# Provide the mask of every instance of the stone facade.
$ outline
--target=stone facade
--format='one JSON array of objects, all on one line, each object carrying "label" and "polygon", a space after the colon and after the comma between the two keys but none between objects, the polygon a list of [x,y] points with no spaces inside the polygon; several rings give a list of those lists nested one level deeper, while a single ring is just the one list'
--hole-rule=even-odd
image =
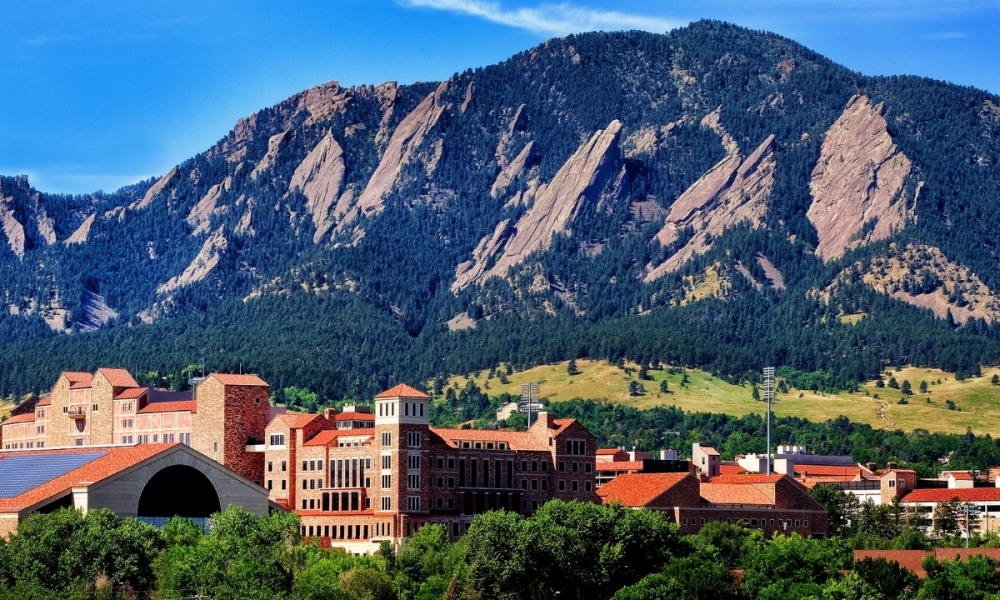
[{"label": "stone facade", "polygon": [[[598,502],[595,490],[595,461],[596,441],[593,435],[573,419],[559,420],[543,412],[528,432],[440,429],[429,426],[430,397],[408,386],[398,386],[375,397],[375,420],[373,429],[337,429],[333,422],[318,416],[288,416],[272,421],[267,433],[284,434],[283,438],[268,437],[264,460],[272,467],[271,500],[291,508],[301,517],[303,536],[317,538],[321,545],[343,548],[354,553],[376,551],[383,540],[396,544],[425,523],[443,523],[454,539],[464,534],[476,514],[501,508],[528,515],[552,498]],[[280,489],[278,473],[283,480],[287,472],[276,469],[287,462],[288,489]],[[284,440],[284,446],[270,443]]]}]

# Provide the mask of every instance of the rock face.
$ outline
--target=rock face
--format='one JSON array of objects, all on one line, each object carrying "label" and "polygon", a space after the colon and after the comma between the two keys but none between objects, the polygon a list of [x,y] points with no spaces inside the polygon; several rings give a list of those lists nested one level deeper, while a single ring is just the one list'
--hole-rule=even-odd
[{"label": "rock face", "polygon": [[[618,143],[622,123],[615,119],[604,129],[598,131],[574,153],[560,169],[549,184],[538,191],[533,205],[512,228],[505,222],[500,223],[488,241],[480,243],[481,253],[471,262],[462,263],[456,271],[456,281],[451,289],[456,292],[475,282],[481,282],[492,276],[504,276],[512,266],[521,263],[530,253],[550,247],[552,235],[566,230],[588,200],[595,201],[606,184],[617,175]],[[502,256],[491,264],[494,257],[501,252]]]},{"label": "rock face", "polygon": [[172,278],[156,289],[158,294],[165,294],[173,290],[204,279],[217,265],[222,254],[226,249],[228,245],[222,229],[219,228],[207,238],[197,255],[181,274]]},{"label": "rock face", "polygon": [[82,313],[77,321],[77,326],[80,331],[93,331],[98,329],[110,321],[118,317],[118,313],[106,304],[105,300],[102,295],[92,290],[85,288],[81,299]]},{"label": "rock face", "polygon": [[358,200],[356,208],[363,215],[372,215],[381,212],[385,198],[399,180],[402,170],[411,160],[437,122],[447,105],[440,100],[449,87],[444,81],[435,92],[430,94],[408,115],[399,124],[393,132],[388,145],[379,164]]},{"label": "rock face", "polygon": [[197,235],[209,231],[211,215],[216,211],[217,203],[223,192],[229,190],[232,181],[231,177],[227,177],[223,183],[214,185],[208,190],[203,198],[193,207],[186,219],[187,223],[194,228],[192,235]]},{"label": "rock face", "polygon": [[265,155],[251,173],[251,179],[257,179],[272,166],[277,158],[283,143],[289,133],[286,131],[270,137],[268,143],[268,149]]},{"label": "rock face", "polygon": [[85,243],[88,239],[90,230],[94,223],[96,218],[96,214],[90,214],[70,236],[65,242],[67,245],[72,244]]},{"label": "rock face", "polygon": [[178,170],[176,166],[157,181],[154,185],[149,188],[143,198],[139,201],[129,206],[130,209],[141,210],[147,207],[154,200],[156,196],[160,194],[166,186],[176,174]]},{"label": "rock face", "polygon": [[320,142],[309,153],[295,171],[289,183],[289,191],[300,189],[307,198],[307,208],[316,227],[313,242],[318,243],[335,223],[337,215],[330,215],[331,209],[340,197],[345,172],[344,151],[329,131]]},{"label": "rock face", "polygon": [[[728,155],[679,196],[671,207],[663,228],[657,233],[656,240],[664,247],[677,241],[680,230],[690,228],[694,235],[665,261],[648,272],[644,280],[649,282],[678,269],[695,255],[703,253],[711,247],[711,240],[733,226],[745,221],[753,228],[761,227],[773,185],[776,163],[774,155],[774,135],[769,136],[747,159],[742,159],[734,141],[726,134],[721,136]],[[718,125],[717,118],[711,125]]]},{"label": "rock face", "polygon": [[516,178],[531,164],[535,157],[536,145],[534,141],[530,141],[514,159],[504,167],[498,175],[491,189],[491,196],[495,198],[499,197]]},{"label": "rock face", "polygon": [[10,198],[0,197],[0,224],[6,237],[8,245],[18,258],[23,258],[26,246],[26,237],[24,227],[15,217],[12,207],[10,205]]},{"label": "rock face", "polygon": [[841,257],[849,249],[887,238],[913,220],[915,198],[905,199],[905,186],[911,171],[911,162],[897,147],[888,132],[881,105],[873,107],[869,98],[856,94],[848,103],[842,114],[826,133],[819,160],[812,173],[810,184],[813,201],[806,215],[816,228],[819,241],[816,252],[825,262]]}]

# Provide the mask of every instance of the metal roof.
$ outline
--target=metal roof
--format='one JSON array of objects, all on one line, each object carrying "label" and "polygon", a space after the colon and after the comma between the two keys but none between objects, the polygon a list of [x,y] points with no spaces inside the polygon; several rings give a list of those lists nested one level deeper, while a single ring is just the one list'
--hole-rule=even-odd
[{"label": "metal roof", "polygon": [[12,456],[0,460],[0,498],[6,499],[15,497],[106,455],[108,452],[92,452],[88,453]]}]

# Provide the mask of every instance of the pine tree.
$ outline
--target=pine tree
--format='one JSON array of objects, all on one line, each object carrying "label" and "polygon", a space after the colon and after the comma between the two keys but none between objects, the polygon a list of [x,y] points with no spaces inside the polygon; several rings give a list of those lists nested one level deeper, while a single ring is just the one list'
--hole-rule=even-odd
[{"label": "pine tree", "polygon": [[577,364],[575,359],[571,359],[568,364],[567,368],[567,372],[569,376],[574,376],[579,374],[580,372],[578,369]]}]

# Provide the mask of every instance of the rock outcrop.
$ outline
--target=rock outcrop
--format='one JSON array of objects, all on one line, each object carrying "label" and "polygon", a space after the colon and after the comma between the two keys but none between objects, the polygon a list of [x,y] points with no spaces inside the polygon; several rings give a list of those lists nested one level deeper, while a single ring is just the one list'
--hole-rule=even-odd
[{"label": "rock outcrop", "polygon": [[204,279],[217,265],[222,254],[226,249],[228,244],[221,227],[206,239],[197,255],[181,274],[172,278],[157,288],[157,294],[166,294],[173,290]]},{"label": "rock outcrop", "polygon": [[[656,239],[663,247],[677,242],[681,230],[690,228],[694,234],[663,263],[648,271],[644,281],[649,282],[678,269],[689,260],[711,248],[712,239],[737,224],[744,222],[755,228],[761,226],[773,185],[776,162],[774,155],[774,135],[768,136],[751,155],[743,160],[734,141],[727,134],[720,136],[728,154],[682,194],[671,207],[663,227],[657,234]],[[717,119],[705,126],[718,127]]]},{"label": "rock outcrop", "polygon": [[128,209],[141,210],[147,207],[163,190],[171,180],[178,173],[178,168],[174,167],[149,188],[144,196],[141,200],[130,205]]},{"label": "rock outcrop", "polygon": [[112,320],[118,318],[118,313],[108,305],[102,295],[92,290],[85,288],[81,300],[82,313],[77,320],[77,329],[84,332],[91,331],[98,329]]},{"label": "rock outcrop", "polygon": [[217,203],[223,192],[230,189],[232,178],[227,176],[224,182],[213,186],[208,190],[203,198],[193,207],[186,219],[187,223],[194,228],[192,235],[199,235],[202,233],[207,232],[210,226],[211,215],[216,211]]},{"label": "rock outcrop", "polygon": [[23,224],[16,219],[11,204],[12,198],[0,197],[0,222],[8,244],[11,249],[18,258],[23,258],[26,248],[26,236]]},{"label": "rock outcrop", "polygon": [[361,214],[367,216],[379,213],[383,207],[383,201],[399,180],[402,170],[411,160],[437,122],[447,106],[441,99],[449,87],[445,81],[434,92],[430,94],[409,114],[402,120],[393,132],[386,149],[378,166],[370,178],[355,207]]},{"label": "rock outcrop", "polygon": [[816,228],[819,242],[815,253],[826,262],[841,257],[847,250],[887,238],[913,220],[915,198],[906,198],[905,187],[912,166],[910,161],[897,147],[887,130],[887,124],[882,115],[882,104],[873,107],[869,98],[856,94],[848,103],[842,114],[827,132],[821,150],[821,156],[812,173],[810,184],[813,201],[806,215]]},{"label": "rock outcrop", "polygon": [[536,157],[536,145],[534,141],[529,141],[517,156],[501,170],[491,188],[491,196],[495,198],[499,197],[515,179],[521,175],[528,166],[530,166]]},{"label": "rock outcrop", "polygon": [[257,179],[273,165],[282,147],[284,141],[288,135],[288,131],[273,135],[269,138],[268,145],[268,149],[264,156],[250,174],[252,179]]},{"label": "rock outcrop", "polygon": [[307,199],[307,209],[316,227],[313,242],[318,243],[336,222],[336,214],[331,215],[331,209],[340,197],[345,171],[344,157],[342,148],[334,138],[332,132],[328,132],[318,144],[313,148],[296,169],[289,183],[289,190],[301,190]]},{"label": "rock outcrop", "polygon": [[[963,324],[973,317],[995,323],[1000,317],[1000,298],[974,273],[966,267],[948,259],[941,250],[933,246],[909,244],[901,249],[892,243],[886,255],[872,258],[867,268],[861,271],[861,280],[876,291],[915,306],[929,309],[939,318],[945,318],[949,311],[956,322]],[[839,286],[850,281],[863,266],[859,264],[853,269],[845,269],[820,297],[827,296]]]},{"label": "rock outcrop", "polygon": [[456,281],[452,288],[455,293],[476,282],[481,282],[492,276],[505,276],[511,267],[520,263],[531,253],[548,248],[554,234],[566,231],[587,200],[596,201],[606,184],[617,175],[618,143],[622,123],[614,119],[606,129],[597,131],[566,161],[547,186],[538,190],[533,204],[511,229],[507,223],[500,223],[488,241],[480,242],[481,253],[472,261],[461,264],[456,271]]},{"label": "rock outcrop", "polygon": [[85,243],[89,237],[89,233],[96,219],[96,214],[90,214],[81,224],[65,241],[67,245],[72,244]]}]

